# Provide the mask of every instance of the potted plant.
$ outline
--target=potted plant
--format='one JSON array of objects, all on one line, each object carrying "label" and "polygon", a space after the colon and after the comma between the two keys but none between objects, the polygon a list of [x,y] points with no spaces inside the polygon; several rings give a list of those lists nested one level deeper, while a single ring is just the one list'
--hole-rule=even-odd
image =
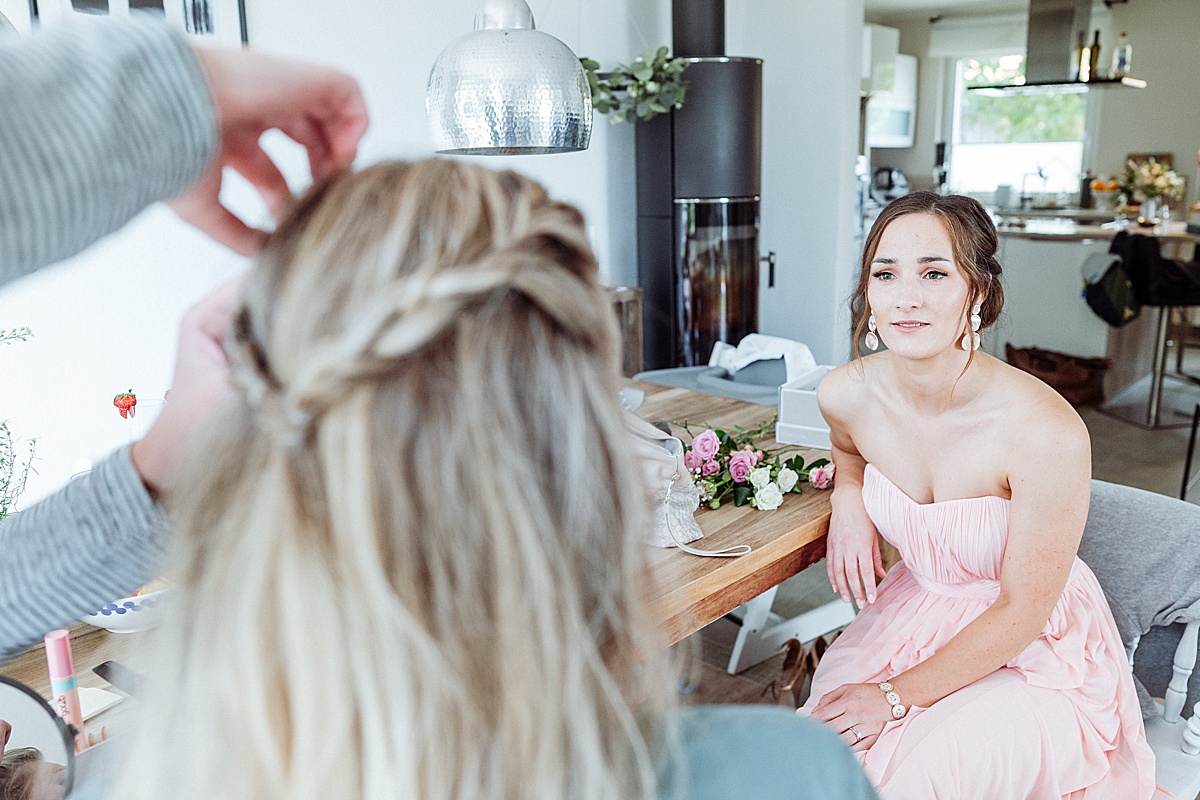
[{"label": "potted plant", "polygon": [[[28,475],[32,468],[36,445],[36,439],[29,440],[27,456],[23,458],[19,456],[16,445],[17,441],[8,427],[7,420],[0,420],[0,521],[12,513],[17,500],[24,490]],[[0,329],[0,344],[9,344],[15,341],[24,341],[33,334],[28,327],[5,331]]]},{"label": "potted plant", "polygon": [[600,63],[588,58],[579,59],[587,75],[592,95],[593,109],[601,113],[613,113],[612,123],[639,120],[647,121],[674,108],[681,108],[684,102],[688,84],[680,79],[689,62],[682,58],[668,59],[668,47],[662,46],[655,51],[648,51],[628,66],[619,64],[610,73],[599,73]]}]

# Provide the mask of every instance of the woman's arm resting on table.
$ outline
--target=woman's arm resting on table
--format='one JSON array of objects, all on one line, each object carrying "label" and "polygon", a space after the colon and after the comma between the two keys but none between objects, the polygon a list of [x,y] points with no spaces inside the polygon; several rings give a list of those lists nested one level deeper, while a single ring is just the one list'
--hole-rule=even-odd
[{"label": "woman's arm resting on table", "polygon": [[[1043,630],[1067,583],[1086,519],[1090,489],[1090,440],[1081,419],[1060,399],[1061,406],[1043,406],[1022,423],[1022,435],[1015,440],[1008,475],[1012,494],[1009,536],[1000,576],[1000,592],[996,601],[929,659],[897,676],[887,676],[904,705],[928,707],[949,694],[999,669],[1025,649]],[[892,715],[882,692],[874,684],[853,684],[841,687],[823,698],[812,715],[830,722],[844,715],[864,737],[854,749],[869,748]]]},{"label": "woman's arm resting on table", "polygon": [[860,396],[854,385],[857,377],[847,371],[852,368],[844,366],[828,374],[818,386],[818,401],[823,415],[830,425],[831,455],[836,468],[835,485],[831,496],[832,512],[827,540],[826,566],[831,585],[847,603],[853,597],[860,607],[875,600],[875,577],[885,577],[879,547],[877,530],[867,514],[861,497],[866,461],[858,452],[848,431],[855,404]]}]

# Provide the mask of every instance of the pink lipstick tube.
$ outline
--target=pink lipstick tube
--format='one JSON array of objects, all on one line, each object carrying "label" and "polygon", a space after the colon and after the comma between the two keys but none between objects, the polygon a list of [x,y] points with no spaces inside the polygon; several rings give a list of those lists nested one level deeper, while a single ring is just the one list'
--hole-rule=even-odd
[{"label": "pink lipstick tube", "polygon": [[84,722],[79,699],[68,630],[60,629],[45,635],[45,647],[47,656],[53,701],[52,705],[56,713],[70,726],[74,727],[77,753],[86,745]]}]

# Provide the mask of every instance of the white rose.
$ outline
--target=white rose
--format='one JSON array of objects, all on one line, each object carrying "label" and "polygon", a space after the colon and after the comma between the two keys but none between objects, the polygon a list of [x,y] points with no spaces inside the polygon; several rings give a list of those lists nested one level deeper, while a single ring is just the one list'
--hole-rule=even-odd
[{"label": "white rose", "polygon": [[792,491],[798,480],[798,474],[789,468],[783,466],[779,472],[776,481],[780,490],[785,493]]},{"label": "white rose", "polygon": [[751,471],[748,475],[748,480],[755,489],[761,489],[770,482],[770,469],[767,467],[759,467]]},{"label": "white rose", "polygon": [[783,494],[775,483],[768,483],[755,493],[756,507],[760,510],[774,510],[778,508],[782,502],[783,498]]}]

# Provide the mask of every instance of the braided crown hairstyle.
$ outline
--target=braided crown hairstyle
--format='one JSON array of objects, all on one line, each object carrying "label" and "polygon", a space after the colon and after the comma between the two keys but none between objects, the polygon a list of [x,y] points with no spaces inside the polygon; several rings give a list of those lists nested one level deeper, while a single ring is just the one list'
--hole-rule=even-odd
[{"label": "braided crown hairstyle", "polygon": [[379,164],[313,188],[272,236],[249,280],[229,351],[239,395],[203,448],[176,519],[182,537],[173,624],[164,634],[156,670],[162,686],[139,733],[144,744],[116,797],[226,798],[419,797],[428,800],[650,798],[656,793],[651,742],[663,732],[670,675],[647,591],[641,473],[629,459],[619,407],[615,325],[577,209],[551,200],[534,181],[455,160]]},{"label": "braided crown hairstyle", "polygon": [[944,195],[918,190],[890,202],[879,215],[868,234],[864,243],[859,280],[850,300],[853,350],[856,358],[861,355],[861,341],[866,332],[870,310],[867,303],[867,295],[871,274],[871,266],[884,230],[896,219],[907,214],[922,213],[934,216],[944,225],[949,237],[955,263],[968,282],[967,304],[963,310],[965,327],[971,306],[981,298],[981,330],[991,326],[998,318],[1004,302],[1004,293],[1000,277],[1002,269],[995,256],[998,248],[997,231],[985,208],[975,199],[960,195]]}]

